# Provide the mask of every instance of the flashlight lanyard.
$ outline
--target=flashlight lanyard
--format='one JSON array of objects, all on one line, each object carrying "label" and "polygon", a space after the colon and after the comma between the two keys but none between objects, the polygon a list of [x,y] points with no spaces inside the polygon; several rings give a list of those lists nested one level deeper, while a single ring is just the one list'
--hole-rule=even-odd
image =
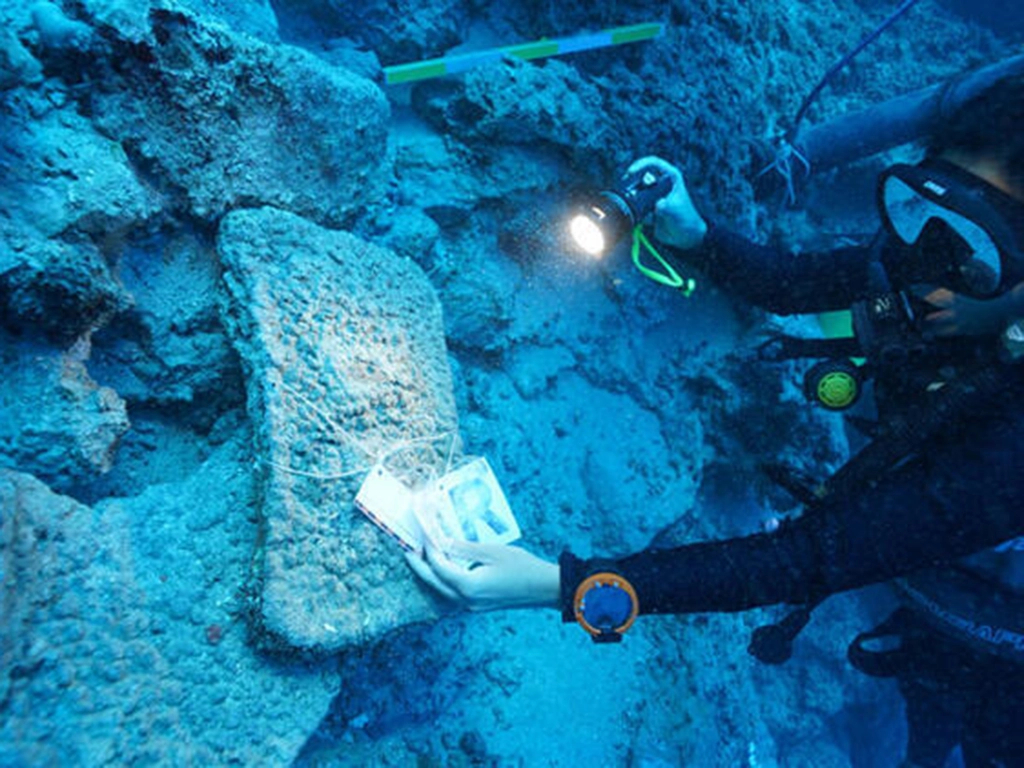
[{"label": "flashlight lanyard", "polygon": [[[696,286],[695,280],[691,278],[683,278],[661,255],[643,233],[641,224],[633,228],[632,249],[632,260],[637,269],[645,276],[661,284],[674,289],[679,288],[685,297],[691,296]],[[641,247],[657,261],[665,272],[660,272],[643,264],[641,260]]]}]

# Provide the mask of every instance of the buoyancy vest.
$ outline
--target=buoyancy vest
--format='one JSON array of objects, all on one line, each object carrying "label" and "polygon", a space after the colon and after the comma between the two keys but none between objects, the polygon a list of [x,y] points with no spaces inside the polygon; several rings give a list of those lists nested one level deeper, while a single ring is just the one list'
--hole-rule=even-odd
[{"label": "buoyancy vest", "polygon": [[996,655],[1024,664],[1024,537],[1017,537],[988,550],[967,557],[950,566],[920,571],[896,580],[894,586],[903,603],[936,629],[957,638],[978,650]]},{"label": "buoyancy vest", "polygon": [[[944,566],[922,570],[894,580],[893,585],[902,603],[916,615],[937,630],[958,639],[973,648],[1024,664],[1024,537],[1019,537]],[[1009,404],[1001,401],[1020,397],[1022,372],[1019,364],[1000,363],[994,354],[963,362],[973,350],[965,349],[962,340],[950,347],[952,359],[945,365],[934,359],[913,371],[908,371],[902,388],[897,382],[900,373],[881,369],[878,376],[893,388],[891,400],[882,399],[879,408],[897,416],[913,409],[913,402],[920,403],[928,385],[946,377],[943,386],[956,386],[958,381],[969,381],[973,377],[985,380],[989,391],[975,394],[974,402],[954,404],[939,420],[955,419],[961,423],[961,440],[968,439],[972,429],[991,429],[992,423],[975,424],[978,409],[992,408],[998,411]],[[1017,418],[1024,430],[1024,421],[1018,408],[1011,407],[1004,411],[1005,418]],[[1024,517],[1024,500],[1022,496],[1020,513]],[[920,450],[928,452],[927,443]]]},{"label": "buoyancy vest", "polygon": [[[999,402],[1000,396],[1021,396],[1024,364],[1001,364],[993,352],[978,353],[980,344],[959,338],[946,346],[945,353],[929,345],[911,349],[915,354],[889,360],[866,358],[876,381],[876,402],[883,426],[877,438],[809,496],[845,492],[871,480],[871,475],[895,465],[910,452],[928,451],[929,435],[951,418],[970,419],[973,408]],[[895,580],[893,585],[904,604],[933,627],[979,650],[1024,663],[1024,537],[1019,537],[957,561],[951,565],[923,570]],[[924,393],[939,384],[954,391],[960,385],[965,393],[964,398],[949,397],[936,414],[919,404],[931,398]],[[799,348],[816,349],[816,344],[789,338],[790,350],[782,357],[804,357]],[[874,245],[878,266],[889,243],[881,237]],[[910,420],[933,421],[919,428],[900,419],[917,410]],[[841,339],[836,341],[836,355],[851,354]],[[863,353],[871,352],[860,331],[856,339]],[[870,313],[871,299],[862,303],[862,319]],[[803,618],[788,635],[793,636],[807,620]],[[941,395],[933,400],[943,404]],[[1020,509],[1024,516],[1024,497]],[[924,443],[909,450],[918,441]]]}]

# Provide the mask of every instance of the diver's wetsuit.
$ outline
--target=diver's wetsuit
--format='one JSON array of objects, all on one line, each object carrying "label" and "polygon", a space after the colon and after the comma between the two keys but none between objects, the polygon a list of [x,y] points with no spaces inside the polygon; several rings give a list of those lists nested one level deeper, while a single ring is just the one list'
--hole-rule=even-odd
[{"label": "diver's wetsuit", "polygon": [[[783,523],[777,531],[721,541],[695,543],[664,550],[647,550],[606,564],[626,578],[636,590],[641,614],[737,611],[777,603],[806,603],[828,595],[952,562],[1024,534],[1024,386],[1015,386],[991,412],[972,414],[973,423],[945,443],[939,439],[906,464],[853,494],[836,494],[804,516]],[[879,258],[873,248],[850,248],[796,257],[757,245],[723,229],[711,227],[702,248],[685,260],[742,298],[780,315],[844,309],[872,293],[871,264]],[[573,621],[572,598],[578,584],[595,565],[566,553],[560,558],[563,619]],[[1009,709],[1017,719],[1010,735],[1017,740],[1024,761],[1024,697],[1019,686],[1017,702],[1001,701],[995,706]],[[1024,684],[1024,665],[992,657],[999,672]],[[946,729],[947,750],[959,740],[954,730]],[[1000,638],[1013,655],[1013,638]],[[1024,383],[1022,372],[1014,370],[1011,377]],[[926,758],[919,748],[917,759],[927,765]],[[964,647],[965,659],[977,656]],[[1024,662],[1024,637],[1019,651]]]}]

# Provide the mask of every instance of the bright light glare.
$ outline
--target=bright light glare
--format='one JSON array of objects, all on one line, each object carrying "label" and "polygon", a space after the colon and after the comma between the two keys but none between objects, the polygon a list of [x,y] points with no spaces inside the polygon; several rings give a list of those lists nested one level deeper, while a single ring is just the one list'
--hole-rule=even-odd
[{"label": "bright light glare", "polygon": [[574,240],[581,249],[593,256],[600,256],[605,248],[605,240],[604,235],[599,225],[590,218],[584,215],[577,215],[570,222],[570,231]]}]

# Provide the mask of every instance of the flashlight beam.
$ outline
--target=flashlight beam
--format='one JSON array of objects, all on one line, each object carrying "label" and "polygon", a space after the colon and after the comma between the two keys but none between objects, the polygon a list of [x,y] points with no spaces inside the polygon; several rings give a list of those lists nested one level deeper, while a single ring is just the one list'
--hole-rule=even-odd
[{"label": "flashlight beam", "polygon": [[664,27],[663,23],[643,23],[569,37],[542,40],[409,63],[384,68],[386,84],[393,85],[464,72],[475,67],[499,62],[510,56],[524,60],[528,60],[653,39],[663,34]]}]

